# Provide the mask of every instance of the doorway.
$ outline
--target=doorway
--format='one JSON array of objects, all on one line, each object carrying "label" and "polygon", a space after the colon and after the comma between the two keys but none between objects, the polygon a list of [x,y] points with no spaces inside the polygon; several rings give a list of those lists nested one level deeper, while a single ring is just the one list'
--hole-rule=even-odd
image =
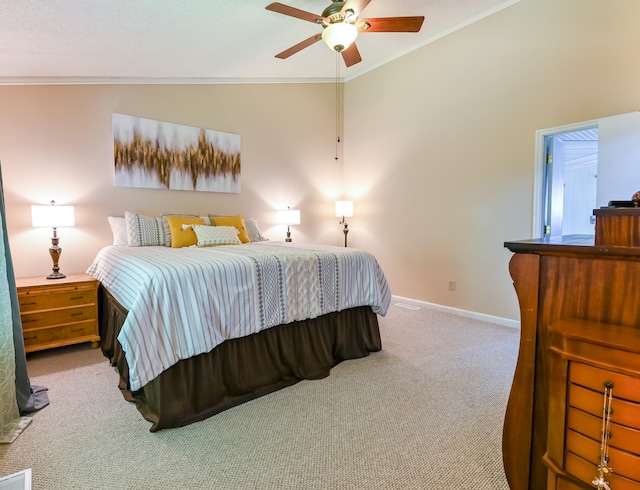
[{"label": "doorway", "polygon": [[596,206],[598,151],[598,126],[574,131],[545,135],[546,160],[545,175],[545,206],[544,223],[542,232],[545,237],[579,234],[595,234],[595,218],[592,213]]},{"label": "doorway", "polygon": [[536,131],[534,190],[532,238],[557,236],[571,234],[595,234],[593,210],[607,205],[614,200],[629,200],[640,187],[640,110],[569,125]]}]

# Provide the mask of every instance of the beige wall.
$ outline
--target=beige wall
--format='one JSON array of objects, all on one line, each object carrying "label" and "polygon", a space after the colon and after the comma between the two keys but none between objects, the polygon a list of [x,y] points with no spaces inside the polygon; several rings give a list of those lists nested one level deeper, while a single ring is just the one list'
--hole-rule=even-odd
[{"label": "beige wall", "polygon": [[[505,241],[531,237],[535,138],[536,130],[633,111],[640,107],[640,2],[633,0],[524,0],[345,85],[345,136],[345,193],[357,200],[357,218],[353,218],[353,246],[368,246],[384,266],[394,294],[516,320],[520,316],[508,271],[509,251],[502,247]],[[448,291],[448,280],[457,280],[457,291]]]},{"label": "beige wall", "polygon": [[[10,242],[18,276],[47,274],[50,268],[48,231],[30,228],[30,204],[52,199],[77,205],[77,227],[61,231],[62,269],[70,273],[84,270],[98,250],[110,240],[106,216],[129,210],[152,213],[167,211],[237,213],[256,216],[271,238],[282,239],[283,230],[274,224],[274,208],[286,204],[302,208],[303,225],[294,229],[294,239],[340,245],[342,238],[333,211],[333,201],[342,191],[343,170],[346,196],[356,200],[355,216],[350,219],[349,244],[372,251],[384,266],[393,294],[511,319],[518,319],[517,303],[507,268],[510,256],[503,241],[530,237],[534,170],[534,131],[640,109],[640,2],[634,0],[523,0],[516,4],[391,63],[345,84],[344,159],[335,162],[335,86],[328,84],[253,85],[0,87],[0,155],[4,178]],[[242,138],[242,191],[239,195],[114,188],[110,120],[112,111],[240,134]],[[457,291],[447,291],[448,280],[457,280]]]},{"label": "beige wall", "polygon": [[[17,277],[47,275],[52,268],[49,253],[51,230],[31,228],[30,205],[55,199],[58,204],[75,204],[77,227],[59,229],[63,251],[60,263],[63,273],[84,272],[100,248],[110,243],[111,235],[106,216],[121,215],[127,210],[158,216],[162,212],[237,214],[256,217],[265,233],[272,239],[283,240],[285,229],[276,223],[275,210],[288,205],[301,209],[302,225],[293,228],[293,239],[339,245],[342,238],[337,220],[332,217],[334,200],[341,196],[342,160],[336,161],[335,129],[336,123],[335,104],[325,102],[335,100],[335,86],[331,84],[252,84],[248,85],[208,85],[165,86],[161,85],[11,86],[0,87],[0,151],[6,200],[8,232]],[[241,193],[236,194],[141,189],[114,187],[113,152],[111,116],[114,112],[233,133],[241,135],[242,157]]]}]

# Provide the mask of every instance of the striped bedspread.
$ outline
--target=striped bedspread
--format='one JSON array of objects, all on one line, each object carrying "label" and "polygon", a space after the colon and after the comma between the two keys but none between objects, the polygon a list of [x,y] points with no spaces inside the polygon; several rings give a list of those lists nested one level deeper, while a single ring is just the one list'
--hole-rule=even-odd
[{"label": "striped bedspread", "polygon": [[281,242],[258,242],[244,245],[201,248],[137,247],[106,247],[100,251],[87,272],[98,280],[129,313],[118,337],[126,356],[130,371],[130,389],[137,390],[180,360],[210,351],[227,339],[243,337],[274,326],[359,306],[371,306],[373,311],[384,316],[390,304],[391,294],[384,274],[376,260],[370,253],[355,249],[317,245],[294,245]]}]

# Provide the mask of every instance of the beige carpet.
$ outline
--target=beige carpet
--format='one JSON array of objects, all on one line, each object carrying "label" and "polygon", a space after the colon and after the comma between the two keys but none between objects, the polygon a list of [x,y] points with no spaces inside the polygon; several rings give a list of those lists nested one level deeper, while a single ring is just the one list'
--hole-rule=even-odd
[{"label": "beige carpet", "polygon": [[134,406],[123,399],[117,387],[117,376],[99,350],[92,350],[87,344],[29,354],[28,368],[32,383],[49,387],[50,406],[33,415],[33,422],[13,444],[0,446],[0,476],[32,467],[34,490],[79,489],[411,489],[508,489],[501,462],[501,434],[503,417],[517,355],[519,331],[430,309],[414,311],[394,306],[387,317],[381,319],[383,351],[362,359],[343,362],[324,380],[303,382],[186,427],[150,433],[150,424],[141,417]]}]

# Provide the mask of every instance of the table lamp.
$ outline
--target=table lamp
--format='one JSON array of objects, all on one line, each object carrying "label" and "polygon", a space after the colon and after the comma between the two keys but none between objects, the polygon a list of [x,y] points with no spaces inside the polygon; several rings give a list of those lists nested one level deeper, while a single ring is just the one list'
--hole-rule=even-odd
[{"label": "table lamp", "polygon": [[59,241],[57,234],[57,227],[67,227],[75,225],[74,206],[61,206],[55,205],[55,201],[52,200],[50,206],[40,205],[32,205],[32,226],[37,227],[49,227],[53,228],[53,235],[51,239],[52,246],[50,247],[49,252],[53,262],[53,272],[46,279],[60,279],[66,277],[60,270],[58,263],[62,250],[58,245]]},{"label": "table lamp", "polygon": [[290,229],[290,225],[300,225],[300,210],[293,210],[288,207],[286,210],[280,210],[278,213],[278,219],[279,223],[287,225],[287,232],[285,242],[292,242],[291,234]]},{"label": "table lamp", "polygon": [[336,201],[335,206],[335,213],[336,217],[340,217],[343,219],[338,223],[344,225],[343,231],[344,235],[344,246],[347,247],[347,243],[348,225],[345,219],[347,217],[353,217],[353,201]]}]

